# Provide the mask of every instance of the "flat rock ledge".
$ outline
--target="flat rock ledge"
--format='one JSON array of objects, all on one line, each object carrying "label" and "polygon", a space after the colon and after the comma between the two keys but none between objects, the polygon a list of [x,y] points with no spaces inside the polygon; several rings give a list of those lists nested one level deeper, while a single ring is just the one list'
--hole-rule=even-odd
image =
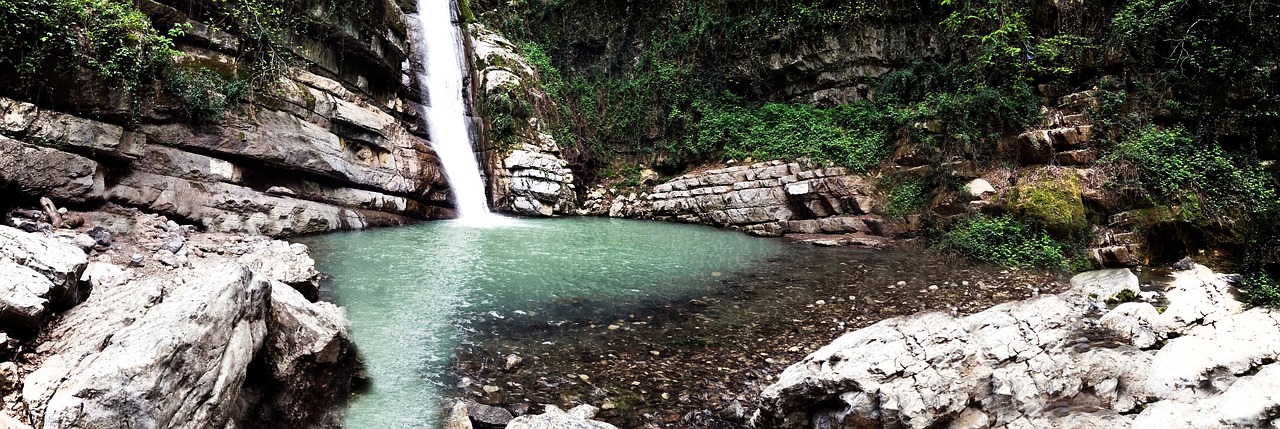
[{"label": "flat rock ledge", "polygon": [[1173,280],[1160,294],[1168,306],[1159,307],[1147,302],[1116,302],[1122,289],[1138,292],[1138,278],[1127,269],[1092,271],[1075,276],[1069,291],[1001,305],[960,319],[941,312],[889,319],[843,336],[785,370],[776,383],[767,388],[751,424],[764,428],[1163,428],[1280,427],[1280,366],[1274,363],[1280,353],[1280,314],[1263,308],[1245,309],[1232,296],[1231,277],[1198,265],[1189,270],[1173,272]]}]

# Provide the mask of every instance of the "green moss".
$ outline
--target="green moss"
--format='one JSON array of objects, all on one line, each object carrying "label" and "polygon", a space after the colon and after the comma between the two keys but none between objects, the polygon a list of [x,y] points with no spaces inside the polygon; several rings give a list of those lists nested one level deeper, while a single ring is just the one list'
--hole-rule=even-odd
[{"label": "green moss", "polygon": [[1069,171],[1061,174],[1032,173],[1024,174],[1013,189],[1011,196],[1013,208],[1020,216],[1041,225],[1047,230],[1061,236],[1073,236],[1088,226],[1082,195],[1081,185],[1077,176]]},{"label": "green moss", "polygon": [[458,3],[459,13],[459,17],[463,23],[470,23],[476,21],[476,17],[472,10],[469,0],[459,0]]},{"label": "green moss", "polygon": [[1136,301],[1138,299],[1138,295],[1133,289],[1124,289],[1105,300],[1108,305],[1115,305],[1123,303]]}]

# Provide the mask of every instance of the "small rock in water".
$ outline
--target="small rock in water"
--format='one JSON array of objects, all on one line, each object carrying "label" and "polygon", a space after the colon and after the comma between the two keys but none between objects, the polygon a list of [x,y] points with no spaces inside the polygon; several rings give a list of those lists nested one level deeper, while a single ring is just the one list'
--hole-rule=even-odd
[{"label": "small rock in water", "polygon": [[904,286],[908,283],[905,281],[899,281],[895,284],[898,286]]},{"label": "small rock in water", "polygon": [[580,374],[579,373],[578,378],[584,382],[589,382],[590,378],[588,375],[584,374]]},{"label": "small rock in water", "polygon": [[744,422],[748,413],[745,408],[741,403],[741,402],[736,399],[732,401],[723,409],[718,413],[719,417],[725,420],[733,422]]},{"label": "small rock in water", "polygon": [[1177,262],[1173,265],[1173,269],[1181,271],[1185,271],[1193,269],[1196,262],[1188,256],[1183,258]]},{"label": "small rock in water", "polygon": [[483,391],[488,394],[492,394],[498,392],[500,389],[496,386],[488,385],[486,385],[482,387]]},{"label": "small rock in water", "polygon": [[815,305],[820,305],[818,306],[824,305],[827,303],[823,300],[819,300],[815,302]]},{"label": "small rock in water", "polygon": [[610,324],[612,325],[608,325],[607,329],[610,330],[617,330],[621,328],[620,326],[615,324]]},{"label": "small rock in water", "polygon": [[502,427],[509,423],[514,418],[513,414],[505,409],[499,407],[482,404],[475,402],[469,401],[466,403],[467,413],[472,421],[476,423],[480,423],[484,427]]},{"label": "small rock in water", "polygon": [[520,366],[523,362],[523,358],[516,354],[510,354],[505,358],[504,367],[505,371],[512,371]]}]

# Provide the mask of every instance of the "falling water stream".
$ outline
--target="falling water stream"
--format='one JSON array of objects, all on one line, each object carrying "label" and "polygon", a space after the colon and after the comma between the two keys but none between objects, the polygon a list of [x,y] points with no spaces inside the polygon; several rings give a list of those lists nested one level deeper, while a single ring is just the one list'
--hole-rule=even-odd
[{"label": "falling water stream", "polygon": [[490,213],[487,203],[485,188],[471,143],[466,114],[463,85],[464,68],[460,34],[451,0],[418,0],[419,33],[417,48],[424,61],[424,74],[419,76],[422,91],[427,95],[426,116],[432,144],[444,169],[454,196],[458,217],[461,221],[473,224],[486,224],[497,223],[498,217]]}]

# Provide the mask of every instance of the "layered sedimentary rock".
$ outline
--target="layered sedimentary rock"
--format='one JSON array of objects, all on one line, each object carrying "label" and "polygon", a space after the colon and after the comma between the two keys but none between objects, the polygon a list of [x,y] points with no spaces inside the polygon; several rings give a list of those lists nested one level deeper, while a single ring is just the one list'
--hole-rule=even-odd
[{"label": "layered sedimentary rock", "polygon": [[[452,215],[445,180],[422,126],[404,25],[406,17],[395,4],[387,4],[385,19],[357,22],[338,15],[316,25],[329,26],[322,41],[300,33],[291,42],[301,60],[285,70],[249,103],[227,110],[224,118],[211,123],[184,117],[189,108],[166,92],[136,108],[122,108],[116,87],[88,76],[75,82],[80,90],[34,104],[0,96],[0,186],[22,198],[49,197],[59,204],[93,205],[112,202],[198,223],[207,230],[284,235],[397,224]],[[160,28],[186,24],[190,30],[175,41],[183,54],[177,67],[236,71],[242,42],[233,35],[210,28],[181,11],[191,9],[186,2],[145,0],[136,4]]]},{"label": "layered sedimentary rock", "polygon": [[1277,422],[1273,410],[1280,406],[1280,398],[1273,394],[1278,372],[1274,362],[1280,354],[1280,315],[1264,308],[1245,310],[1232,297],[1228,278],[1197,265],[1191,270],[1175,274],[1175,280],[1164,293],[1169,303],[1163,311],[1145,302],[1122,303],[1105,312],[1105,300],[1124,296],[1104,294],[1126,290],[1136,293],[1139,280],[1125,269],[1083,274],[1073,280],[1069,292],[1001,305],[961,319],[937,312],[890,319],[844,336],[788,368],[773,385],[766,389],[755,422],[761,427],[962,427],[966,428],[1007,427],[1149,428],[1176,422],[1192,427],[1269,427]]},{"label": "layered sedimentary rock", "polygon": [[554,137],[549,134],[544,117],[549,100],[541,90],[539,78],[514,45],[501,36],[479,24],[469,24],[468,28],[478,101],[489,121],[484,123],[486,140],[481,156],[489,180],[490,198],[495,209],[533,216],[547,216],[571,212],[576,206],[574,174],[569,168]]},{"label": "layered sedimentary rock", "polygon": [[879,202],[872,181],[837,167],[819,167],[797,163],[774,161],[702,171],[684,175],[654,187],[645,195],[607,195],[599,190],[590,193],[583,212],[618,217],[637,217],[705,224],[732,228],[763,236],[779,236],[785,234],[851,234],[861,244],[874,244],[866,237],[892,237],[900,232],[900,223],[875,214]]},{"label": "layered sedimentary rock", "polygon": [[940,44],[936,32],[924,25],[896,23],[863,23],[820,34],[798,34],[778,38],[790,42],[768,47],[769,53],[762,64],[758,64],[762,90],[779,98],[786,98],[802,102],[830,105],[847,103],[871,98],[874,94],[875,79],[915,62],[939,55]]}]

